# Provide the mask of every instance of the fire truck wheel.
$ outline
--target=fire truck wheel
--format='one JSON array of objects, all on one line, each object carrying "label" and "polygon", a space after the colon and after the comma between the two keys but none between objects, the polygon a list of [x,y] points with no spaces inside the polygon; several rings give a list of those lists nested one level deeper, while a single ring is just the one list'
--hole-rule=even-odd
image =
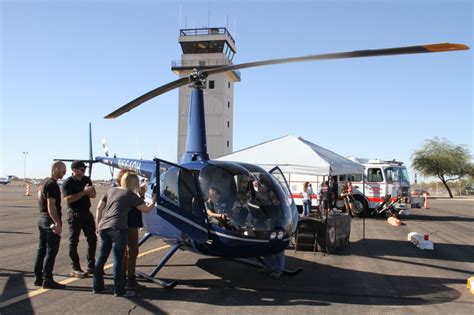
[{"label": "fire truck wheel", "polygon": [[365,215],[368,216],[369,216],[369,211],[367,203],[363,197],[364,196],[358,195],[354,195],[354,206],[355,204],[354,214],[358,216],[359,217],[363,217],[364,215],[364,208],[365,210]]}]

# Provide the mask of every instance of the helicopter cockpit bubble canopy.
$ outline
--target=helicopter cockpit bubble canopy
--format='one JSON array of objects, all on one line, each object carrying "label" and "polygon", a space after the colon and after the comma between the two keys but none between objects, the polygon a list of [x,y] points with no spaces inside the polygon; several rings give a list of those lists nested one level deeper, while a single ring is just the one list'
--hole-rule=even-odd
[{"label": "helicopter cockpit bubble canopy", "polygon": [[281,184],[277,178],[258,166],[244,163],[232,162],[209,161],[201,170],[199,174],[199,184],[207,212],[213,212],[224,216],[225,220],[214,220],[211,216],[210,223],[232,231],[239,235],[246,236],[267,238],[272,231],[281,230],[285,232],[283,235],[287,236],[292,234],[296,228],[295,215],[297,211],[289,191]]},{"label": "helicopter cockpit bubble canopy", "polygon": [[[268,239],[270,233],[276,230],[283,231],[285,238],[295,232],[296,225],[297,211],[288,189],[273,175],[258,166],[244,163],[232,162],[210,161],[206,163],[192,163],[188,165],[167,165],[161,161],[160,166],[160,191],[158,203],[166,207],[175,209],[181,216],[189,219],[200,225],[205,227],[207,218],[212,229],[224,229],[236,236],[264,238]],[[226,219],[218,220],[212,217],[212,212],[221,215]],[[180,226],[180,221],[175,223]],[[202,234],[200,238],[206,236]]]}]

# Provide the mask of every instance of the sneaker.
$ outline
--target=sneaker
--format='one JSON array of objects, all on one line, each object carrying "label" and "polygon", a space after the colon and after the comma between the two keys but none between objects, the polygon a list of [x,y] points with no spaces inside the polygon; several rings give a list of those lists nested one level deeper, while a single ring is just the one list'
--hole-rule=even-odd
[{"label": "sneaker", "polygon": [[126,287],[130,289],[135,289],[143,288],[147,287],[139,283],[134,279],[132,280],[128,280],[127,283]]},{"label": "sneaker", "polygon": [[67,285],[61,284],[53,280],[44,280],[42,286],[45,289],[64,289],[66,286]]},{"label": "sneaker", "polygon": [[281,278],[282,274],[283,273],[277,270],[274,271],[270,273],[270,277],[275,278]]},{"label": "sneaker", "polygon": [[136,295],[134,291],[128,290],[126,290],[123,294],[119,294],[115,293],[114,296],[117,297],[132,297]]},{"label": "sneaker", "polygon": [[72,276],[78,278],[85,278],[87,275],[86,271],[85,273],[81,268],[72,268],[71,271],[70,276]]},{"label": "sneaker", "polygon": [[35,281],[34,282],[34,286],[42,286],[43,284],[43,278],[41,277],[36,277]]},{"label": "sneaker", "polygon": [[88,267],[86,271],[88,275],[93,275],[94,273],[94,268]]},{"label": "sneaker", "polygon": [[95,294],[105,294],[112,293],[112,289],[107,287],[103,288],[105,289],[99,290],[93,290],[91,291]]}]

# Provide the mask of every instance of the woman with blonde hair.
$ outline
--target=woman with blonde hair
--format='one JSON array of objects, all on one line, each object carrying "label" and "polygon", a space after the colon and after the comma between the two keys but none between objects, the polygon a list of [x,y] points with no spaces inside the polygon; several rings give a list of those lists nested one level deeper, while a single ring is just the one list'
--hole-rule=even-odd
[{"label": "woman with blonde hair", "polygon": [[305,182],[303,186],[303,194],[302,192],[303,198],[303,216],[308,216],[311,211],[312,204],[311,203],[311,197],[313,193],[312,187],[311,183],[307,182]]},{"label": "woman with blonde hair", "polygon": [[119,187],[110,188],[102,197],[97,207],[96,218],[97,229],[99,237],[99,253],[96,261],[94,270],[93,289],[93,293],[102,293],[111,292],[104,285],[104,265],[111,251],[113,259],[114,295],[128,297],[136,295],[133,291],[126,290],[125,285],[125,279],[123,271],[123,261],[128,233],[127,217],[129,212],[135,208],[142,212],[149,212],[153,209],[156,200],[154,195],[152,203],[147,204],[137,194],[139,187],[139,180],[137,175],[133,173],[127,172],[122,176]]},{"label": "woman with blonde hair", "polygon": [[[132,289],[144,287],[137,282],[135,272],[137,259],[139,252],[139,229],[143,227],[142,213],[137,208],[133,208],[128,214],[127,221],[128,230],[127,231],[127,240],[126,249],[124,254],[123,269],[126,280],[126,288]],[[146,190],[146,184],[144,183],[139,186],[138,194],[143,200]],[[117,177],[117,181],[120,185],[123,176],[127,173],[125,170],[121,170]]]}]

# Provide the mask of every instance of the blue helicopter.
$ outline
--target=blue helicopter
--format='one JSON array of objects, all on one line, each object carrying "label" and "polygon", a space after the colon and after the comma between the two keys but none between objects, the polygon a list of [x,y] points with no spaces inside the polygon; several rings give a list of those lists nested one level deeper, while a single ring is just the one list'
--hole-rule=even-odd
[{"label": "blue helicopter", "polygon": [[[139,97],[104,117],[110,119],[117,117],[153,98],[176,88],[188,84],[192,89],[188,119],[188,130],[185,150],[178,164],[159,159],[145,160],[111,157],[97,157],[89,162],[99,162],[114,168],[132,171],[148,179],[147,198],[151,198],[153,193],[157,193],[156,209],[143,217],[148,233],[140,242],[140,245],[152,236],[159,237],[171,246],[168,252],[155,268],[151,274],[138,273],[146,278],[168,288],[174,287],[177,282],[167,282],[154,277],[178,249],[187,249],[201,254],[233,258],[257,258],[282,252],[289,245],[290,239],[297,227],[298,213],[284,176],[278,167],[267,171],[258,166],[244,163],[210,160],[207,150],[203,90],[206,86],[206,78],[211,75],[246,68],[295,62],[424,53],[463,50],[469,49],[466,45],[446,43],[405,47],[333,53],[252,62],[199,71],[195,69],[188,77],[183,77],[155,89]],[[293,270],[286,273],[294,274],[302,270]]]}]

